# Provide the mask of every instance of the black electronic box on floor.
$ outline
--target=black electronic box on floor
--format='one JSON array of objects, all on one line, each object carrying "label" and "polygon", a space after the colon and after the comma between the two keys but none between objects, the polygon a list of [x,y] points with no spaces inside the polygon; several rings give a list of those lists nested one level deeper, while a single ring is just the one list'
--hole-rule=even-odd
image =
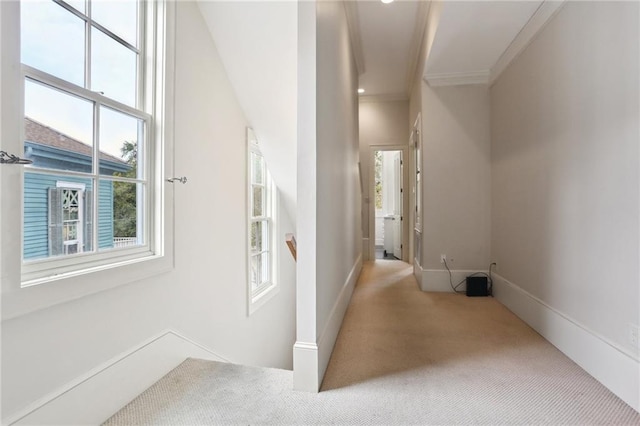
[{"label": "black electronic box on floor", "polygon": [[466,277],[466,295],[469,297],[484,297],[488,296],[488,282],[487,277],[482,276],[476,277],[478,276]]}]

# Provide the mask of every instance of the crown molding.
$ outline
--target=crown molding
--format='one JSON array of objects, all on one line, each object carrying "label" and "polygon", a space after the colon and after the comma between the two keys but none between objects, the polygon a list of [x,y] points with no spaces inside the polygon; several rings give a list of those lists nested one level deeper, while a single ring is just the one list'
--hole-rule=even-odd
[{"label": "crown molding", "polygon": [[365,71],[364,52],[363,54],[361,33],[360,29],[357,1],[343,1],[349,32],[354,57],[358,74],[359,75],[363,74]]},{"label": "crown molding", "polygon": [[421,72],[420,67],[421,52],[424,42],[424,35],[426,28],[431,1],[424,0],[419,2],[416,17],[415,25],[410,46],[409,61],[406,79],[407,93],[411,93],[412,86],[416,73]]},{"label": "crown molding", "polygon": [[545,26],[560,10],[565,5],[565,0],[544,0],[541,4],[518,34],[516,36],[492,68],[490,72],[489,84],[492,85],[507,67],[519,56],[535,37]]},{"label": "crown molding", "polygon": [[488,84],[490,73],[487,69],[482,71],[464,72],[460,72],[429,74],[425,75],[424,80],[432,87],[461,85],[476,84]]},{"label": "crown molding", "polygon": [[398,93],[396,94],[391,94],[369,95],[359,95],[359,103],[378,102],[391,102],[408,101],[409,99],[406,93]]}]

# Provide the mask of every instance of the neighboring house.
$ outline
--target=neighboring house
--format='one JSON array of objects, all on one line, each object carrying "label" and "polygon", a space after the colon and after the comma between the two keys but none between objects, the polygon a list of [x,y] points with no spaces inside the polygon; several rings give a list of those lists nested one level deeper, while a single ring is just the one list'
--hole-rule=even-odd
[{"label": "neighboring house", "polygon": [[[23,255],[25,260],[35,259],[64,254],[71,254],[92,250],[93,185],[90,179],[32,172],[28,167],[25,171],[24,186],[24,236]],[[90,173],[92,165],[91,160],[92,147],[27,117],[25,121],[25,156],[33,161],[34,166],[48,169]],[[114,247],[113,211],[114,207],[113,190],[113,182],[101,180],[99,186],[98,202],[99,206],[98,249]],[[129,171],[132,167],[121,159],[100,151],[100,174],[105,175]]]}]

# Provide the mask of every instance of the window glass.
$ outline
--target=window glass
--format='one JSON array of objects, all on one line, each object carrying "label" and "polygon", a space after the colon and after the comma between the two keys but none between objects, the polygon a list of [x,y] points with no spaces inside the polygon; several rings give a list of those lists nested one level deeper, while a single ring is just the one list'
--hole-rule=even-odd
[{"label": "window glass", "polygon": [[137,46],[138,24],[138,2],[134,0],[120,0],[116,1],[98,1],[92,3],[92,18],[104,27],[134,46]]},{"label": "window glass", "polygon": [[33,167],[91,173],[93,162],[93,103],[49,86],[26,79],[25,84],[25,156],[33,161]]},{"label": "window glass", "polygon": [[249,313],[262,303],[256,301],[270,291],[276,288],[272,267],[274,260],[273,236],[274,232],[274,206],[272,200],[274,188],[264,158],[259,149],[253,133],[249,128],[247,136],[249,141],[248,166],[248,185],[249,247],[249,288]]},{"label": "window glass", "polygon": [[92,44],[91,73],[91,90],[102,93],[106,96],[130,106],[136,106],[137,54],[96,28],[92,28],[91,36]]},{"label": "window glass", "polygon": [[24,206],[23,259],[32,260],[68,254],[73,254],[92,251],[93,216],[93,183],[92,179],[78,177],[32,172],[27,169],[24,175]]},{"label": "window glass", "polygon": [[86,5],[84,0],[65,0],[64,2],[67,4],[71,6],[80,12],[84,14],[86,14]]},{"label": "window glass", "polygon": [[251,279],[251,290],[254,291],[263,283],[263,275],[262,258],[259,254],[251,257],[251,273],[250,271]]},{"label": "window glass", "polygon": [[252,206],[253,204],[252,215],[255,217],[260,217],[264,215],[264,207],[265,195],[264,197],[265,187],[257,185],[253,185],[252,190],[253,191],[252,198]]},{"label": "window glass", "polygon": [[256,254],[265,250],[268,239],[266,235],[267,228],[265,221],[258,221],[256,222],[252,222],[251,227],[251,248],[252,254]]},{"label": "window glass", "polygon": [[84,86],[85,78],[85,22],[68,11],[61,6],[51,1],[43,1],[29,0],[21,2],[21,61],[25,64],[80,86]]},{"label": "window glass", "polygon": [[144,236],[142,218],[142,210],[144,191],[143,184],[128,182],[104,180],[100,182],[98,204],[99,202],[98,220],[101,225],[101,230],[99,236],[99,249],[107,249],[131,247],[144,244]]},{"label": "window glass", "polygon": [[99,148],[101,153],[100,160],[100,173],[104,175],[113,175],[121,177],[138,178],[138,157],[142,151],[142,146],[144,121],[130,115],[105,107],[100,107],[100,125]]},{"label": "window glass", "polygon": [[263,184],[264,182],[264,168],[263,164],[264,160],[262,156],[252,152],[251,155],[251,171],[252,183]]},{"label": "window glass", "polygon": [[[27,1],[22,2],[22,60],[32,68],[25,67],[24,96],[25,156],[34,162],[25,168],[23,207],[23,281],[45,278],[75,269],[79,270],[95,264],[105,264],[121,254],[111,252],[148,245],[147,255],[155,250],[147,235],[151,226],[158,223],[150,210],[152,198],[157,188],[148,178],[149,164],[156,152],[146,133],[152,118],[147,111],[136,108],[138,100],[144,100],[144,81],[139,88],[137,63],[140,52],[126,44],[138,44],[137,36],[141,21],[136,0],[116,1]],[[93,18],[119,39],[101,30],[92,22]],[[91,12],[91,16],[80,18],[77,12]],[[133,256],[144,251],[130,250],[125,254]],[[90,83],[89,91],[76,86],[85,86]],[[94,256],[76,256],[92,252]],[[77,264],[64,258],[78,259]]]}]

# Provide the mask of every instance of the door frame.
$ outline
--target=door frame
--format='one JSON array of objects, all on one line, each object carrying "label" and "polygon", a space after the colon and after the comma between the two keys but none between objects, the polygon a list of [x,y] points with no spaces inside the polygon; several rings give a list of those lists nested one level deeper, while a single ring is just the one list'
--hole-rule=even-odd
[{"label": "door frame", "polygon": [[409,233],[410,226],[409,201],[408,191],[409,185],[408,179],[409,175],[409,149],[408,145],[396,144],[398,145],[371,145],[369,148],[369,175],[368,196],[370,201],[368,204],[369,228],[369,259],[375,262],[375,151],[402,151],[402,208],[403,212],[402,219],[402,257],[402,261],[409,263],[410,256]]}]

